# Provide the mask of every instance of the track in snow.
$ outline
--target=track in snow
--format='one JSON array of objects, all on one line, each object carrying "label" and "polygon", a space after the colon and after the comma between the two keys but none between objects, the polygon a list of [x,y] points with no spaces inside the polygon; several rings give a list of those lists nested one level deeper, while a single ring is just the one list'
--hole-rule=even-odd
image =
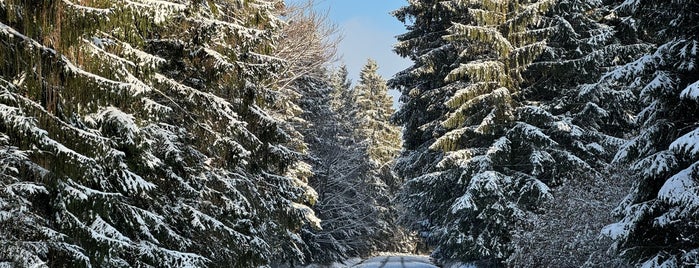
[{"label": "track in snow", "polygon": [[362,262],[352,267],[361,268],[438,268],[438,266],[434,265],[427,256],[380,256],[378,257],[373,257]]}]

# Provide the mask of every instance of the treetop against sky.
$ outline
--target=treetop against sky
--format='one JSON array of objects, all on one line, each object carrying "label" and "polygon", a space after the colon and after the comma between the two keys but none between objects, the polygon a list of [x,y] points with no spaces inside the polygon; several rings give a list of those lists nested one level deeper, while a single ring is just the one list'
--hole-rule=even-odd
[{"label": "treetop against sky", "polygon": [[[316,10],[322,13],[327,13],[329,19],[339,27],[343,38],[340,44],[338,53],[341,58],[341,62],[346,64],[353,83],[357,82],[359,72],[365,63],[367,58],[375,59],[379,65],[379,74],[386,79],[391,78],[396,73],[410,65],[410,60],[401,58],[393,52],[393,46],[396,42],[395,36],[405,32],[405,27],[390,13],[408,3],[404,0],[316,0]],[[307,0],[286,0],[287,3],[305,2]],[[397,100],[398,92],[391,92],[395,102]]]}]

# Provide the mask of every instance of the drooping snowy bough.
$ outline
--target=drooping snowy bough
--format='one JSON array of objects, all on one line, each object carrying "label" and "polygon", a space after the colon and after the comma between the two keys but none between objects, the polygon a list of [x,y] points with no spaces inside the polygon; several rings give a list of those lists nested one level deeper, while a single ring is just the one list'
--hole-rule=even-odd
[{"label": "drooping snowy bough", "polygon": [[27,1],[13,0],[0,3],[0,152],[0,261],[20,266],[30,266],[47,263],[51,266],[146,266],[169,267],[209,266],[246,267],[268,264],[274,258],[303,259],[298,230],[316,218],[309,206],[315,199],[315,192],[306,185],[304,167],[288,133],[270,113],[269,92],[276,90],[268,80],[285,61],[271,56],[281,22],[276,14],[283,5],[282,1],[155,1],[147,0],[99,1]]}]

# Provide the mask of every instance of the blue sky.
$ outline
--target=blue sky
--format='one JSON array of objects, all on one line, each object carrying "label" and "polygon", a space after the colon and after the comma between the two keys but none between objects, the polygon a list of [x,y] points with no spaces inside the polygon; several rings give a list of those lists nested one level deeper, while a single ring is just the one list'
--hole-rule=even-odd
[{"label": "blue sky", "polygon": [[[410,66],[411,62],[395,54],[392,50],[393,46],[396,42],[395,36],[405,32],[405,26],[388,13],[408,4],[406,0],[315,0],[317,10],[323,13],[328,12],[329,19],[339,26],[343,39],[338,52],[342,58],[341,61],[347,65],[350,76],[354,84],[358,79],[358,74],[368,58],[374,58],[378,63],[380,68],[378,73],[388,80],[396,73]],[[397,92],[391,92],[395,101]]]}]

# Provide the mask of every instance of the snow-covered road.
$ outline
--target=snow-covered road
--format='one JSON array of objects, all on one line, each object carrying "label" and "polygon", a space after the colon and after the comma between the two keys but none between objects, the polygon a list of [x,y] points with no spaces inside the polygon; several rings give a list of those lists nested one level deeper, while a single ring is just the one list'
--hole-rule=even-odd
[{"label": "snow-covered road", "polygon": [[378,256],[366,260],[352,267],[365,268],[435,268],[439,267],[431,263],[429,257],[425,256]]}]

